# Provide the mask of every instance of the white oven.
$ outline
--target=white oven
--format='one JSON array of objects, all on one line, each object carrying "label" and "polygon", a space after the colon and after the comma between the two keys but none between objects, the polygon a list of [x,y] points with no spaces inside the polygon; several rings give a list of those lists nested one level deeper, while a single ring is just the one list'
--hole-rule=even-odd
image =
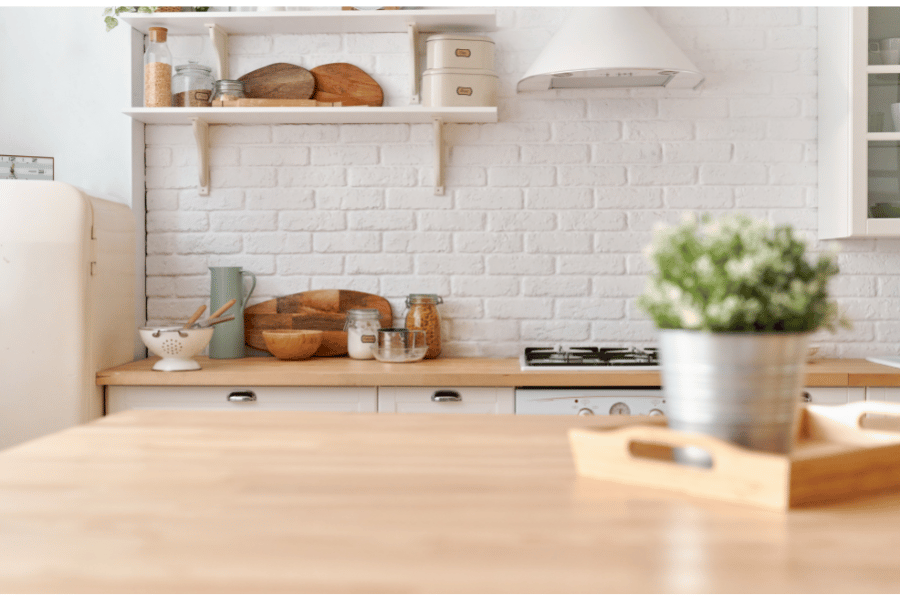
[{"label": "white oven", "polygon": [[552,415],[665,415],[665,402],[661,388],[517,388],[515,394],[515,414]]}]

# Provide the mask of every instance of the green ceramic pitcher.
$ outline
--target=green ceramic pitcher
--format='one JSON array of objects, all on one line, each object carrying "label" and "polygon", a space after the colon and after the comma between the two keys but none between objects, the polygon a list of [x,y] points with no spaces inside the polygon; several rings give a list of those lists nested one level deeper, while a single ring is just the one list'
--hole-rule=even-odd
[{"label": "green ceramic pitcher", "polygon": [[[209,357],[215,359],[222,359],[241,358],[245,356],[244,325],[243,312],[256,284],[256,276],[251,272],[244,270],[240,267],[209,267],[211,276],[210,314],[232,299],[236,301],[234,306],[223,314],[234,314],[236,319],[215,325],[214,333],[209,345]],[[244,294],[244,276],[249,276],[251,280],[250,291]]]}]

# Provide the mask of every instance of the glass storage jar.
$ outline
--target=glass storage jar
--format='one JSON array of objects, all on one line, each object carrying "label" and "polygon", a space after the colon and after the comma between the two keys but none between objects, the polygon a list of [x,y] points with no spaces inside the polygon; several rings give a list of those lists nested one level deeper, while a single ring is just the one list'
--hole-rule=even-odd
[{"label": "glass storage jar", "polygon": [[437,305],[444,302],[440,296],[432,294],[411,294],[407,297],[406,304],[408,309],[405,320],[405,328],[412,330],[424,330],[426,334],[426,343],[428,348],[424,358],[435,358],[441,354],[441,320]]},{"label": "glass storage jar", "polygon": [[195,63],[189,63],[175,67],[175,74],[172,78],[172,91],[173,97],[172,106],[179,107],[210,107],[212,98],[214,79],[211,68]]},{"label": "glass storage jar", "polygon": [[245,97],[244,86],[244,82],[239,80],[216,80],[214,86],[213,101],[219,100],[230,101],[237,100]]},{"label": "glass storage jar", "polygon": [[149,27],[148,43],[144,58],[144,107],[170,107],[172,103],[171,81],[172,77],[172,56],[167,45],[167,29],[162,27]]},{"label": "glass storage jar", "polygon": [[347,332],[348,353],[351,358],[365,360],[374,358],[371,346],[377,342],[377,332],[381,328],[380,321],[381,315],[377,309],[348,309],[344,328]]}]

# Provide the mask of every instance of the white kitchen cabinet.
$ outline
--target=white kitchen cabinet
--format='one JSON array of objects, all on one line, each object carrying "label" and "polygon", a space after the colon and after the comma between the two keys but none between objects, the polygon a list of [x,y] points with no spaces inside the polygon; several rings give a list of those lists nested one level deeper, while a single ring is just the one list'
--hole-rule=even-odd
[{"label": "white kitchen cabinet", "polygon": [[106,414],[135,409],[243,410],[277,410],[343,412],[376,412],[377,394],[375,387],[235,387],[213,386],[106,386]]},{"label": "white kitchen cabinet", "polygon": [[809,387],[804,390],[804,399],[815,404],[837,405],[866,400],[866,388],[858,387]]},{"label": "white kitchen cabinet", "polygon": [[433,388],[421,387],[378,387],[378,412],[389,413],[431,413],[462,414],[515,414],[514,402],[515,392],[514,388],[472,387]]},{"label": "white kitchen cabinet", "polygon": [[900,136],[891,114],[891,104],[900,102],[900,65],[869,64],[870,44],[886,38],[900,37],[900,7],[819,7],[818,12],[819,53],[818,58],[818,191],[819,239],[867,237],[900,237]]},{"label": "white kitchen cabinet", "polygon": [[865,399],[867,400],[900,403],[900,388],[888,387],[870,387],[866,389],[866,394]]},{"label": "white kitchen cabinet", "polygon": [[128,13],[118,17],[136,31],[146,35],[151,26],[167,27],[170,35],[210,35],[217,56],[216,79],[230,79],[227,42],[229,35],[257,35],[347,33],[392,33],[403,32],[408,34],[410,101],[412,107],[303,107],[281,108],[143,108],[142,57],[132,54],[132,107],[122,112],[137,121],[149,124],[171,124],[192,125],[198,152],[198,185],[201,196],[209,194],[209,142],[208,125],[213,124],[341,124],[432,123],[434,128],[435,195],[444,195],[443,170],[444,153],[442,129],[445,123],[494,123],[498,120],[496,107],[430,107],[416,106],[420,101],[419,87],[420,71],[417,48],[420,34],[449,31],[496,31],[496,11],[492,9],[433,9],[374,11],[332,11],[165,13]]}]

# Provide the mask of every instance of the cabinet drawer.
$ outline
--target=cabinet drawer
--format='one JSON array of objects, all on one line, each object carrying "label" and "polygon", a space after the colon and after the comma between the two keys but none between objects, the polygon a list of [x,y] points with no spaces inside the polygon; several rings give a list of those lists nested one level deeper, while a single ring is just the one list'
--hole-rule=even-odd
[{"label": "cabinet drawer", "polygon": [[447,388],[403,387],[378,387],[378,412],[397,413],[448,413],[471,414],[514,414],[514,388],[462,387]]},{"label": "cabinet drawer", "polygon": [[119,411],[133,409],[245,410],[283,410],[357,412],[375,412],[377,395],[375,387],[340,388],[332,387],[274,387],[164,386],[107,386],[106,413],[111,414]]},{"label": "cabinet drawer", "polygon": [[890,402],[900,402],[900,388],[890,387],[868,387],[866,390],[865,400],[870,400]]},{"label": "cabinet drawer", "polygon": [[817,404],[834,405],[845,404],[851,402],[863,401],[865,398],[865,388],[859,387],[810,387],[804,389],[804,400]]}]

